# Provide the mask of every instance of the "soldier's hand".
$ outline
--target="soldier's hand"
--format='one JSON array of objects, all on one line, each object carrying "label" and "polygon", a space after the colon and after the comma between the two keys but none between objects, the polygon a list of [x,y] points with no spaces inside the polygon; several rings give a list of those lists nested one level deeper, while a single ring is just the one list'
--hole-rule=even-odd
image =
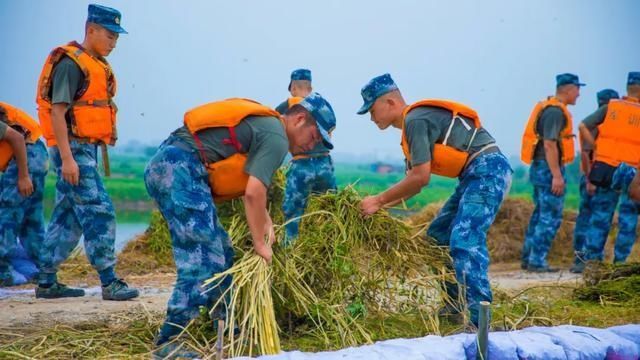
[{"label": "soldier's hand", "polygon": [[591,182],[587,181],[586,186],[586,190],[589,195],[594,195],[597,187],[593,184]]},{"label": "soldier's hand", "polygon": [[260,256],[266,260],[269,265],[271,263],[272,255],[272,251],[271,246],[263,242],[259,242],[254,244],[254,251]]},{"label": "soldier's hand", "polygon": [[18,180],[18,189],[20,194],[24,197],[30,196],[33,192],[34,190],[32,182],[29,176],[27,175],[28,176],[20,177]]},{"label": "soldier's hand", "polygon": [[360,205],[362,215],[367,216],[369,216],[377,212],[381,208],[383,204],[382,204],[377,196],[366,196],[362,201]]},{"label": "soldier's hand", "polygon": [[560,177],[553,177],[551,187],[551,191],[554,195],[559,196],[563,195],[564,193],[565,188],[565,184],[564,180],[562,176],[558,176]]},{"label": "soldier's hand", "polygon": [[63,179],[69,183],[74,186],[78,185],[79,181],[79,168],[75,160],[72,157],[68,159],[62,161],[62,175]]}]

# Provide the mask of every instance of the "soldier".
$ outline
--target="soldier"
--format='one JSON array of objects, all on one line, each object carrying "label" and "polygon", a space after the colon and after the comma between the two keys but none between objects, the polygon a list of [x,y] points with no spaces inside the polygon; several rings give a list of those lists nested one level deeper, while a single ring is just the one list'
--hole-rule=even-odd
[{"label": "soldier", "polygon": [[535,206],[525,236],[521,258],[521,268],[534,272],[554,272],[559,270],[549,266],[547,262],[548,252],[560,226],[562,219],[566,183],[564,177],[565,165],[571,163],[575,156],[575,149],[572,117],[566,105],[575,105],[580,93],[580,87],[586,85],[579,82],[579,77],[573,74],[565,73],[556,76],[556,94],[536,104],[529,118],[522,140],[521,159],[525,164],[530,164],[529,177],[534,189],[533,198]]},{"label": "soldier", "polygon": [[[445,100],[423,100],[408,106],[389,73],[374,78],[363,87],[361,92],[364,102],[357,114],[370,113],[372,121],[382,130],[391,126],[402,130],[401,144],[407,163],[408,170],[405,178],[382,193],[362,199],[361,210],[365,216],[418,194],[422,188],[428,185],[432,174],[459,178],[459,184],[428,229],[427,235],[436,239],[439,245],[450,247],[457,284],[447,284],[447,294],[456,302],[459,298],[459,285],[464,291],[473,324],[478,325],[479,302],[493,300],[488,277],[489,256],[486,241],[486,233],[493,222],[511,182],[512,170],[507,160],[498,148],[492,136],[481,126],[479,117],[474,110],[462,104]],[[442,315],[460,315],[462,307],[458,304],[443,309]]]},{"label": "soldier", "polygon": [[[585,250],[585,260],[603,261],[604,249],[618,199],[619,193],[626,192],[638,166],[640,166],[640,146],[636,144],[640,135],[640,111],[640,72],[629,72],[627,84],[627,95],[622,99],[610,101],[608,105],[603,106],[583,120],[579,127],[581,136],[586,144],[595,148],[593,164],[588,172],[589,181],[600,188],[595,192],[592,201],[594,210],[591,216]],[[616,244],[616,257],[613,261],[620,262],[625,261],[635,239],[635,231],[625,229],[625,231],[633,233],[632,238],[626,237],[619,238],[620,244]],[[574,272],[582,272],[585,265],[583,260],[574,268]],[[597,139],[593,137],[592,133],[597,127],[598,131]],[[623,221],[622,227],[628,226]]]},{"label": "soldier", "polygon": [[50,149],[50,156],[57,175],[55,205],[42,248],[39,249],[38,262],[40,272],[36,298],[78,297],[84,295],[84,290],[67,287],[57,281],[57,272],[60,264],[69,257],[83,234],[87,258],[99,275],[102,286],[102,297],[106,300],[125,300],[137,297],[139,293],[137,289],[131,288],[115,275],[115,211],[97,168],[97,151],[100,146],[106,155],[106,145],[114,145],[116,140],[116,107],[113,101],[116,90],[116,80],[111,68],[105,58],[115,48],[119,35],[126,32],[120,25],[121,14],[117,10],[91,3],[88,8],[88,15],[83,43],[72,42],[54,49],[46,60],[39,79],[37,95],[38,115],[44,136]]},{"label": "soldier", "polygon": [[[578,271],[579,264],[584,260],[584,249],[588,232],[590,219],[591,215],[594,210],[592,203],[592,198],[596,191],[595,185],[591,184],[588,179],[588,174],[593,158],[593,148],[582,140],[582,136],[580,136],[581,148],[580,168],[582,173],[580,180],[579,190],[580,194],[580,203],[574,231],[574,263],[570,270],[572,273]],[[619,99],[619,95],[615,90],[609,89],[605,89],[597,92],[597,98],[598,108],[607,105],[611,99]],[[597,135],[597,128],[591,132],[595,138]],[[606,192],[608,189],[600,189],[597,191]],[[621,210],[624,205],[621,204]]]},{"label": "soldier", "polygon": [[[158,346],[154,356],[161,357],[180,350],[180,356],[188,357],[195,354],[175,348],[180,344],[169,340],[176,338],[192,319],[198,316],[200,306],[210,307],[215,304],[228,285],[229,278],[214,290],[204,293],[201,287],[205,280],[231,267],[233,262],[233,250],[229,237],[218,220],[214,203],[242,196],[255,252],[269,262],[272,255],[271,245],[275,239],[272,221],[267,210],[267,191],[274,173],[280,166],[287,152],[297,153],[311,150],[321,140],[328,149],[332,148],[326,125],[336,122],[330,105],[318,93],[312,93],[298,104],[288,109],[280,120],[276,111],[248,99],[229,99],[196,107],[185,114],[184,125],[173,132],[150,161],[145,171],[145,184],[150,195],[156,202],[169,227],[177,271],[177,281],[167,309],[167,318],[154,342]],[[226,315],[224,309],[214,309],[214,318],[221,319]]]}]

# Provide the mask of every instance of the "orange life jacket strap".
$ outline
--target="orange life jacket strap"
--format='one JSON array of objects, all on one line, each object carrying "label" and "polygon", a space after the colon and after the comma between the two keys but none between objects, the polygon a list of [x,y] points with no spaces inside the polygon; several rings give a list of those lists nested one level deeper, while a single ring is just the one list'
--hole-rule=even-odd
[{"label": "orange life jacket strap", "polygon": [[199,137],[196,132],[193,132],[192,135],[196,144],[202,163],[208,166],[209,162],[206,156],[203,145]]},{"label": "orange life jacket strap", "polygon": [[112,105],[112,101],[110,99],[107,99],[103,100],[89,100],[77,101],[70,105],[73,107],[74,106],[87,106],[104,107]]}]

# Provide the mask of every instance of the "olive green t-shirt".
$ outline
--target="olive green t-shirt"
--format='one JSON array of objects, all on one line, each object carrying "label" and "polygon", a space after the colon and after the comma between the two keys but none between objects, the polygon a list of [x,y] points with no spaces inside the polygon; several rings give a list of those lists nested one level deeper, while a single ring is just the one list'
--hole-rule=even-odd
[{"label": "olive green t-shirt", "polygon": [[[52,73],[52,81],[50,92],[51,104],[59,104],[61,103],[72,104],[78,91],[82,88],[85,78],[84,74],[78,65],[71,59],[65,56],[54,66]],[[67,122],[67,126],[70,132],[71,120],[67,111],[65,118]]]},{"label": "olive green t-shirt", "polygon": [[[443,108],[428,106],[416,107],[407,113],[405,120],[405,135],[409,145],[411,157],[411,167],[429,162],[432,158],[432,154],[435,143],[442,143],[445,137],[452,120],[452,112]],[[446,144],[460,150],[466,151],[468,146],[468,154],[472,154],[482,149],[482,147],[495,142],[494,138],[483,128],[479,128],[474,139],[469,147],[469,142],[473,136],[474,123],[472,119],[460,116],[468,127],[468,128],[463,125],[461,120],[456,119]]]},{"label": "olive green t-shirt", "polygon": [[[248,153],[245,171],[249,174],[257,178],[266,186],[270,185],[273,174],[281,165],[288,151],[289,143],[283,126],[279,119],[274,117],[256,116],[249,116],[236,126],[235,130],[238,141],[241,145],[241,153]],[[225,144],[225,140],[230,138],[229,130],[225,128],[209,128],[199,131],[197,134],[202,144],[207,161],[214,162],[225,159],[237,153],[233,145]],[[174,131],[173,134],[195,149],[198,149],[195,140],[187,128],[183,126]]]},{"label": "olive green t-shirt", "polygon": [[[536,125],[536,133],[543,138],[541,140],[549,140],[556,141],[559,151],[561,145],[559,140],[561,139],[560,135],[566,124],[565,116],[561,108],[557,106],[549,106],[543,110]],[[545,160],[546,158],[544,146],[544,141],[539,141],[534,152],[534,160]]]},{"label": "olive green t-shirt", "polygon": [[[607,112],[608,106],[605,104],[597,109],[596,111],[585,118],[582,122],[585,126],[591,133],[594,138],[597,138],[598,132],[598,126],[603,123]],[[582,150],[591,151],[594,147],[589,144],[582,144]]]},{"label": "olive green t-shirt", "polygon": [[63,103],[71,104],[74,100],[78,91],[83,85],[85,78],[84,74],[78,65],[71,59],[65,56],[54,66],[52,71],[51,100],[52,104]]},{"label": "olive green t-shirt", "polygon": [[[325,154],[330,152],[330,149],[329,149],[325,146],[323,141],[321,141],[313,147],[310,151],[301,153],[301,154],[313,156],[314,155]],[[282,115],[287,111],[289,107],[289,103],[288,100],[286,100],[280,104],[274,109]],[[293,155],[297,155],[299,154],[295,154]]]}]

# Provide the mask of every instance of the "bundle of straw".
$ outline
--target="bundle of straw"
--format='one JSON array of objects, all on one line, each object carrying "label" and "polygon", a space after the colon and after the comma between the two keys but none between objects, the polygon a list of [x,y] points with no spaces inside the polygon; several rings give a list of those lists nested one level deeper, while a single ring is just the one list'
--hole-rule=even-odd
[{"label": "bundle of straw", "polygon": [[239,329],[239,334],[234,334],[235,331],[229,330],[227,334],[229,347],[227,352],[229,356],[238,356],[246,354],[252,356],[256,352],[260,354],[278,354],[281,349],[271,293],[271,280],[272,272],[270,267],[262,257],[250,252],[246,252],[239,261],[226,271],[217,274],[205,282],[204,286],[213,289],[212,284],[219,284],[227,275],[232,277],[231,285],[223,294],[214,305],[213,310],[226,305],[226,322],[228,329]]}]

